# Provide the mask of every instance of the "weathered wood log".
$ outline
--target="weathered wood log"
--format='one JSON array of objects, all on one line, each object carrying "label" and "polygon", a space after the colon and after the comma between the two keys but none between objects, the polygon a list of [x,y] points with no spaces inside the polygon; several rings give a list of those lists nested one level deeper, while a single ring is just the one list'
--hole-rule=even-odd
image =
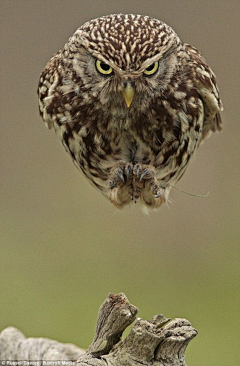
[{"label": "weathered wood log", "polygon": [[31,361],[39,360],[46,361],[56,361],[56,365],[64,364],[64,361],[76,361],[78,366],[139,366],[139,363],[143,365],[160,366],[186,366],[185,359],[185,351],[187,346],[191,339],[197,335],[197,330],[193,328],[188,320],[184,319],[176,318],[172,320],[161,315],[156,315],[149,321],[138,318],[132,327],[128,336],[123,341],[121,338],[123,331],[135,320],[138,309],[134,306],[130,304],[126,296],[122,293],[115,295],[110,293],[107,298],[101,306],[99,310],[94,339],[92,343],[86,351],[71,344],[63,344],[49,339],[41,338],[27,338],[18,330],[12,327],[8,327],[0,333],[0,360],[12,360],[16,361],[20,360]]}]

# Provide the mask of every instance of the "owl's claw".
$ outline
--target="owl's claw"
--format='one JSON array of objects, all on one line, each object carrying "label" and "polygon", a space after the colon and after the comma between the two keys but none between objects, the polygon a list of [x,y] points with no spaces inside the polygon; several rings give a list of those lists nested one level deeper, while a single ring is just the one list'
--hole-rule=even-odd
[{"label": "owl's claw", "polygon": [[134,169],[135,175],[139,176],[140,174],[140,178],[136,179],[136,184],[138,188],[138,193],[136,190],[136,194],[143,199],[146,204],[150,206],[156,206],[161,204],[164,200],[164,188],[161,187],[156,177],[156,173],[155,168],[151,165],[145,165],[140,163],[139,162],[135,168],[134,166]]},{"label": "owl's claw", "polygon": [[130,177],[131,177],[133,168],[133,164],[131,163],[126,163],[125,169],[125,173],[127,178],[128,181]]},{"label": "owl's claw", "polygon": [[117,175],[124,184],[125,182],[125,178],[124,178],[122,170],[119,168],[116,173]]},{"label": "owl's claw", "polygon": [[164,189],[160,187],[159,183],[156,177],[156,172],[154,167],[150,165],[145,165],[141,163],[132,164],[121,161],[111,170],[111,178],[108,182],[111,190],[110,197],[111,201],[115,203],[119,208],[131,200],[135,202],[135,204],[140,197],[148,206],[157,206],[164,202]]},{"label": "owl's claw", "polygon": [[149,180],[149,184],[150,184],[148,187],[150,191],[151,191],[155,198],[159,198],[162,194],[162,189],[159,185],[158,181],[157,180],[153,178],[154,179]]},{"label": "owl's claw", "polygon": [[144,179],[150,179],[154,176],[154,172],[149,169],[150,168],[145,168],[142,173],[140,177],[140,182]]},{"label": "owl's claw", "polygon": [[133,170],[133,174],[138,177],[139,177],[142,170],[142,164],[140,163],[136,163],[134,166]]},{"label": "owl's claw", "polygon": [[143,180],[147,180],[155,177],[156,174],[155,169],[153,166],[147,165],[140,163],[136,163],[133,169],[133,173],[138,179],[139,177],[139,182],[142,182]]},{"label": "owl's claw", "polygon": [[155,199],[156,198],[162,197],[160,196],[162,195],[160,190],[158,190],[157,194],[154,195]]},{"label": "owl's claw", "polygon": [[117,187],[115,183],[114,184],[113,180],[111,180],[109,181],[109,185],[112,189],[113,188]]},{"label": "owl's claw", "polygon": [[139,164],[138,164],[136,169],[137,177],[139,177],[141,169],[141,165]]},{"label": "owl's claw", "polygon": [[120,187],[121,187],[126,183],[125,176],[125,163],[121,162],[120,161],[119,166],[114,167],[111,172],[111,178],[108,183],[111,188]]}]

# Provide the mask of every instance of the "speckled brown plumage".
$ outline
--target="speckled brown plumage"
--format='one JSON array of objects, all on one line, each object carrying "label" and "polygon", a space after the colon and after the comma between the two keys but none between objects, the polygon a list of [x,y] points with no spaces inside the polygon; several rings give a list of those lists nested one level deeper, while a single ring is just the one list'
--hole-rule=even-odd
[{"label": "speckled brown plumage", "polygon": [[182,42],[175,32],[163,22],[146,16],[117,14],[99,18],[86,23],[78,29],[65,45],[49,62],[41,75],[38,89],[40,113],[49,128],[53,127],[76,165],[94,185],[118,207],[140,199],[147,207],[157,207],[167,199],[171,188],[183,175],[190,160],[198,146],[212,131],[221,130],[221,119],[219,113],[222,107],[214,74],[201,55],[196,49]]}]

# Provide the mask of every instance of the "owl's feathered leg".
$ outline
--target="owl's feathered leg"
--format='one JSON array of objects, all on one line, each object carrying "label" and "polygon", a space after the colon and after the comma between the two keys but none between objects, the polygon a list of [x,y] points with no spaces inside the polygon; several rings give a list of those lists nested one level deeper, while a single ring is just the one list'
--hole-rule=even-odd
[{"label": "owl's feathered leg", "polygon": [[150,207],[153,208],[159,207],[160,205],[166,201],[165,193],[165,189],[158,186],[160,185],[155,183],[151,180],[149,180],[145,182],[145,186],[141,193],[141,199],[145,204],[145,205]]},{"label": "owl's feathered leg", "polygon": [[132,176],[132,169],[133,167],[131,163],[127,163],[123,161],[120,161],[113,167],[110,173],[109,186],[110,186],[109,199],[116,207],[121,208],[127,204],[129,204],[133,199]]},{"label": "owl's feathered leg", "polygon": [[152,166],[139,163],[133,164],[120,161],[111,170],[109,183],[110,189],[109,197],[111,202],[115,204],[119,209],[132,201],[136,202],[140,198],[148,206],[153,207],[157,207],[161,205],[165,200],[165,189],[160,186],[156,176],[155,168]]},{"label": "owl's feathered leg", "polygon": [[111,188],[117,187],[122,188],[126,182],[130,180],[132,178],[132,174],[133,166],[131,163],[127,163],[123,161],[119,161],[111,170],[110,175],[109,184]]},{"label": "owl's feathered leg", "polygon": [[110,178],[109,183],[110,189],[109,198],[111,202],[115,204],[119,209],[132,201],[136,203],[140,196],[144,183],[139,181],[139,178],[135,176],[136,170],[135,171],[133,163],[128,162],[120,161],[113,167],[110,173]]},{"label": "owl's feathered leg", "polygon": [[111,189],[109,194],[109,198],[110,200],[116,207],[121,208],[130,203],[132,200],[131,196],[129,192],[129,187],[124,186],[126,187],[120,188],[116,187]]}]

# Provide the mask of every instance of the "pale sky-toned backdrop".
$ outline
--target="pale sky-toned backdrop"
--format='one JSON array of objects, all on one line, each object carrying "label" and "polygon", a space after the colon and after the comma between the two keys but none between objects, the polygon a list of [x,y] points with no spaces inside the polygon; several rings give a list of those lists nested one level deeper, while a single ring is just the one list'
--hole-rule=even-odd
[{"label": "pale sky-toned backdrop", "polygon": [[[0,329],[10,325],[16,326],[28,336],[42,336],[76,344],[84,348],[90,344],[93,336],[98,308],[109,292],[125,292],[131,302],[140,308],[139,316],[148,320],[155,314],[162,313],[168,317],[187,317],[200,333],[191,343],[187,352],[188,364],[194,366],[236,366],[239,359],[237,352],[239,345],[239,309],[240,277],[239,267],[240,255],[240,188],[240,155],[239,66],[240,2],[232,0],[187,1],[183,0],[144,1],[52,0],[2,0],[0,4],[1,42],[1,237],[1,304]],[[216,74],[225,110],[222,115],[224,126],[223,132],[212,136],[199,150],[193,163],[177,186],[187,191],[203,194],[210,190],[209,198],[195,198],[174,190],[171,194],[173,205],[163,207],[148,217],[142,214],[137,205],[119,212],[81,176],[58,141],[53,131],[47,131],[39,115],[36,93],[39,75],[52,55],[61,48],[76,29],[86,21],[99,16],[117,12],[146,14],[160,19],[172,26],[182,39],[200,50]]]}]

